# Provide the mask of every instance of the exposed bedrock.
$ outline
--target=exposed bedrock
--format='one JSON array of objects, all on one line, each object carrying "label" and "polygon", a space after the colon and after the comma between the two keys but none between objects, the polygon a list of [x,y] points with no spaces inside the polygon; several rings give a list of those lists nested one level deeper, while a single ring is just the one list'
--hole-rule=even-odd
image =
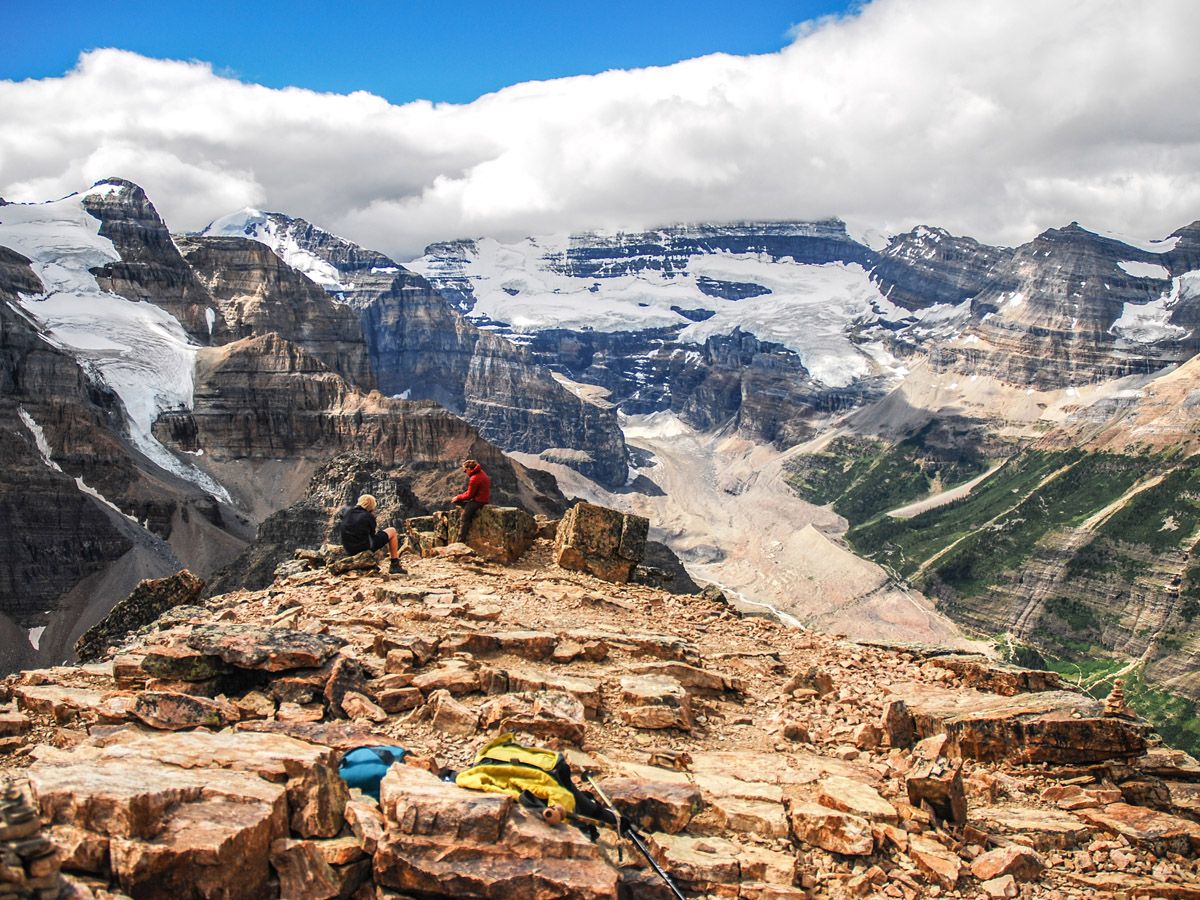
[{"label": "exposed bedrock", "polygon": [[368,390],[374,386],[367,346],[354,311],[335,302],[324,290],[283,262],[275,253],[259,242],[240,238],[192,237],[178,240],[186,259],[212,295],[227,334],[234,340],[274,332],[295,344],[358,387]]},{"label": "exposed bedrock", "polygon": [[154,428],[159,439],[183,451],[204,450],[204,458],[222,464],[283,459],[324,461],[336,453],[354,450],[369,454],[388,468],[403,470],[410,479],[414,493],[426,503],[444,503],[461,489],[460,460],[475,457],[491,475],[495,500],[517,503],[535,511],[561,505],[561,497],[550,478],[532,473],[510,460],[466,422],[431,402],[411,402],[359,391],[305,350],[272,333],[199,352],[197,361],[194,409],[162,415]]},{"label": "exposed bedrock", "polygon": [[141,187],[123,179],[109,178],[97,184],[112,187],[108,192],[91,192],[82,198],[82,204],[89,214],[101,221],[99,234],[112,242],[121,259],[92,271],[100,287],[131,300],[153,302],[177,318],[192,337],[201,342],[226,339],[227,334],[221,321],[215,321],[210,325],[207,312],[212,305],[212,298],[177,249],[166,226]]},{"label": "exposed bedrock", "polygon": [[526,350],[479,329],[461,317],[424,280],[407,272],[391,276],[391,283],[362,308],[362,321],[381,391],[411,399],[431,399],[466,418],[487,439],[509,450],[537,453],[552,448],[570,448],[588,455],[574,463],[581,472],[609,486],[623,483],[628,472],[624,442],[614,409],[583,400],[556,381]]}]

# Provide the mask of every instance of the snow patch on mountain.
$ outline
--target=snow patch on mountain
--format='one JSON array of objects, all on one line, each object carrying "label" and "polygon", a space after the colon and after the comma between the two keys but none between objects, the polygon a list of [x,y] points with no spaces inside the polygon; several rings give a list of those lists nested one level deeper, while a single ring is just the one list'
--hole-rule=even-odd
[{"label": "snow patch on mountain", "polygon": [[1167,268],[1159,264],[1134,261],[1122,261],[1117,264],[1121,270],[1134,277],[1162,280],[1169,280],[1171,276]]},{"label": "snow patch on mountain", "polygon": [[287,217],[250,208],[244,209],[213,221],[199,233],[205,236],[248,238],[267,245],[288,265],[331,293],[353,289],[353,285],[343,283],[335,266],[300,246],[294,235],[288,232],[286,227]]},{"label": "snow patch on mountain", "polygon": [[1124,304],[1122,314],[1109,329],[1111,333],[1134,343],[1150,343],[1178,338],[1186,334],[1188,329],[1169,323],[1174,302],[1178,297],[1178,287],[1154,301],[1137,304],[1128,302]]},{"label": "snow patch on mountain", "polygon": [[[73,354],[83,367],[117,393],[127,411],[129,436],[134,445],[157,465],[193,483],[222,500],[231,501],[227,491],[209,476],[175,457],[152,436],[152,425],[162,411],[191,407],[196,346],[190,344],[182,326],[173,316],[152,303],[131,301],[100,289],[90,270],[121,259],[111,241],[99,235],[100,222],[85,211],[78,194],[56,201],[38,204],[13,204],[0,207],[0,243],[28,257],[45,290],[45,294],[20,297],[21,306],[57,344]],[[88,193],[123,191],[121,186],[102,183]]]},{"label": "snow patch on mountain", "polygon": [[[568,251],[587,247],[587,235],[536,236],[508,245],[489,238],[461,244],[461,260],[428,255],[406,265],[439,284],[455,279],[466,280],[474,301],[468,316],[487,325],[498,323],[519,343],[523,334],[551,329],[616,332],[666,328],[679,329],[678,340],[702,344],[710,337],[730,334],[736,329],[795,351],[814,379],[832,387],[843,387],[865,376],[892,369],[895,363],[880,347],[868,351],[848,339],[852,326],[881,322],[910,324],[921,317],[886,301],[861,265],[854,263],[805,264],[764,253],[707,252],[671,257],[668,266],[657,256],[626,254],[618,240],[607,238],[603,250],[614,258],[593,276],[583,277],[563,272]],[[732,286],[745,295],[736,300],[714,295],[713,284]]]},{"label": "snow patch on mountain", "polygon": [[1121,233],[1109,232],[1084,226],[1079,226],[1085,230],[1104,238],[1122,243],[1128,246],[1148,252],[1157,254],[1166,253],[1174,249],[1180,238],[1177,234],[1163,240],[1148,240],[1132,237]]}]

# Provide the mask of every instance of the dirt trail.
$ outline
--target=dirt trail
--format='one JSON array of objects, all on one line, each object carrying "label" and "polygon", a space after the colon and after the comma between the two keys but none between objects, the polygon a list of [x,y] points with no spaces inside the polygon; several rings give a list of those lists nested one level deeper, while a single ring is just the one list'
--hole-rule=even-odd
[{"label": "dirt trail", "polygon": [[1077,463],[1072,462],[1045,476],[1036,485],[1003,511],[943,548],[923,562],[914,574],[919,575],[927,571],[929,567],[956,547],[965,540],[993,524],[1008,514],[1045,485],[1072,469]]}]

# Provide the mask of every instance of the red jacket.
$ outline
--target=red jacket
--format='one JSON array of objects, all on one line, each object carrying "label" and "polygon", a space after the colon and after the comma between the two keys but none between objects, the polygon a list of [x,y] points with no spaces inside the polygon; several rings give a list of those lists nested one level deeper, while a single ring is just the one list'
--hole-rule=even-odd
[{"label": "red jacket", "polygon": [[490,479],[481,466],[477,465],[469,471],[469,480],[467,490],[453,499],[457,502],[462,501],[473,500],[482,504],[490,503]]}]

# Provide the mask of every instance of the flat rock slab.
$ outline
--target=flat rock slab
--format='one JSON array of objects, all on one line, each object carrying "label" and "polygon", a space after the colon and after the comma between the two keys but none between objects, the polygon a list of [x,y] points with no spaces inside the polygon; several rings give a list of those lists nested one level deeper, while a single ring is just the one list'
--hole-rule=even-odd
[{"label": "flat rock slab", "polygon": [[394,764],[381,783],[381,805],[386,825],[378,837],[373,865],[376,884],[416,894],[516,900],[523,898],[579,898],[583,900],[617,900],[618,873],[595,846],[574,828],[553,828],[515,804],[510,796],[467,790],[442,781],[427,771]]},{"label": "flat rock slab", "polygon": [[1126,838],[1135,845],[1161,852],[1171,852],[1187,854],[1200,850],[1200,824],[1176,816],[1143,807],[1120,803],[1111,803],[1101,809],[1086,809],[1078,812],[1079,817],[1094,825]]},{"label": "flat rock slab", "polygon": [[53,716],[56,721],[64,721],[78,712],[98,706],[103,701],[104,693],[95,690],[62,686],[55,684],[29,686],[19,685],[13,691],[19,708],[28,712]]},{"label": "flat rock slab", "polygon": [[951,690],[923,684],[912,684],[896,690],[912,715],[919,738],[946,733],[949,753],[984,761],[1076,765],[1137,758],[1145,751],[1145,726],[1136,721],[1103,716],[1103,705],[1080,694],[1064,691],[1047,691],[1008,697],[967,689]]},{"label": "flat rock slab", "polygon": [[665,676],[672,678],[690,691],[715,694],[739,690],[741,686],[732,679],[715,672],[677,661],[660,661],[635,664],[628,670],[635,675]]},{"label": "flat rock slab", "polygon": [[327,635],[319,635],[291,629],[269,628],[235,624],[231,625],[209,625],[196,627],[187,638],[188,646],[204,654],[218,657],[230,665],[245,669],[254,669],[276,672],[302,668],[318,668],[347,643],[343,639]]},{"label": "flat rock slab", "polygon": [[235,706],[227,701],[212,700],[183,693],[160,691],[144,691],[137,696],[130,711],[133,715],[152,728],[167,730],[177,730],[204,727],[212,728],[223,727],[239,720],[240,716]]},{"label": "flat rock slab", "polygon": [[140,661],[140,668],[155,678],[196,682],[204,681],[229,672],[229,666],[218,656],[204,654],[188,646],[174,645],[148,646]]},{"label": "flat rock slab", "polygon": [[394,738],[356,722],[341,721],[337,722],[283,722],[276,720],[256,720],[247,722],[241,722],[235,727],[238,733],[250,732],[271,733],[285,735],[304,741],[344,751],[372,745],[386,745],[394,742]]},{"label": "flat rock slab", "polygon": [[1057,811],[1014,806],[996,806],[992,807],[972,807],[969,811],[969,822],[987,831],[997,831],[1001,833],[1021,835],[1028,839],[1034,848],[1042,851],[1071,849],[1087,843],[1091,838],[1094,829],[1074,814]]},{"label": "flat rock slab", "polygon": [[1012,696],[1023,693],[1064,690],[1068,687],[1057,672],[1029,669],[973,655],[948,655],[931,658],[926,665],[955,672],[959,677],[959,683],[964,686],[1005,696]]},{"label": "flat rock slab", "polygon": [[618,777],[603,780],[600,785],[624,817],[628,818],[644,830],[677,833],[686,828],[691,819],[703,809],[704,805],[700,789],[686,782],[654,781],[628,777]]},{"label": "flat rock slab", "polygon": [[793,801],[788,809],[792,830],[798,840],[831,852],[847,855],[866,856],[874,851],[874,843],[870,823],[862,817],[830,809],[820,805]]},{"label": "flat rock slab", "polygon": [[506,669],[509,690],[513,692],[522,692],[546,690],[554,690],[569,694],[582,704],[588,718],[595,719],[599,713],[602,701],[601,688],[599,682],[589,679],[564,675],[557,672],[540,672],[529,669],[517,668]]},{"label": "flat rock slab", "polygon": [[828,776],[820,782],[817,793],[818,804],[829,808],[852,813],[874,821],[884,822],[894,824],[899,822],[899,815],[895,807],[885,799],[871,786],[857,780],[840,776]]}]

